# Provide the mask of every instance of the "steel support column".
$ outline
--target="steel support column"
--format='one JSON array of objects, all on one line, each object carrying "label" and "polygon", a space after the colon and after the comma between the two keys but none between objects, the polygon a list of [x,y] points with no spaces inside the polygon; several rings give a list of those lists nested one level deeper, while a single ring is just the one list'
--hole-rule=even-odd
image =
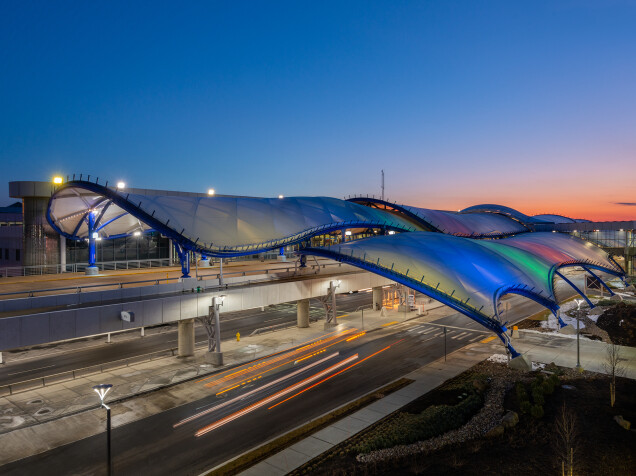
[{"label": "steel support column", "polygon": [[558,271],[555,271],[556,274],[573,288],[576,292],[580,294],[583,299],[587,302],[591,309],[595,307],[594,305],[582,291],[571,281]]},{"label": "steel support column", "polygon": [[610,296],[614,296],[615,294],[606,284],[600,277],[593,272],[587,267],[583,266],[583,269],[587,271],[593,278],[597,279],[602,286],[610,293]]},{"label": "steel support column", "polygon": [[182,278],[190,278],[190,255],[189,251],[185,249],[178,243],[174,243],[174,246],[179,258],[181,264],[182,270]]}]

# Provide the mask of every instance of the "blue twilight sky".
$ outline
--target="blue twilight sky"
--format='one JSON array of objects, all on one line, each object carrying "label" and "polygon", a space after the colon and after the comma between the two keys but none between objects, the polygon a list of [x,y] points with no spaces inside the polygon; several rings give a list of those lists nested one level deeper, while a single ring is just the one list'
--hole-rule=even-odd
[{"label": "blue twilight sky", "polygon": [[213,186],[219,193],[265,196],[379,194],[380,169],[386,169],[387,196],[398,201],[431,208],[457,209],[483,202],[503,203],[529,213],[551,212],[596,218],[635,218],[636,207],[616,204],[636,201],[636,1],[374,1],[91,2],[6,0],[0,5],[0,158],[1,162],[0,205],[8,204],[8,180],[48,180],[55,174],[89,174],[139,187],[204,191]]}]

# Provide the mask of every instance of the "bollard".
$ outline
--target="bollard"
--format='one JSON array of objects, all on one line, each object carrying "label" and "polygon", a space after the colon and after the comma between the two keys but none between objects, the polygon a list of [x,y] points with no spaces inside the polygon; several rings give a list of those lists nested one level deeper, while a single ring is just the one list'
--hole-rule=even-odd
[{"label": "bollard", "polygon": [[511,337],[514,338],[519,338],[519,333],[518,326],[513,326],[512,329]]},{"label": "bollard", "polygon": [[241,333],[237,332],[236,335],[237,342],[241,341],[240,340],[240,334]]}]

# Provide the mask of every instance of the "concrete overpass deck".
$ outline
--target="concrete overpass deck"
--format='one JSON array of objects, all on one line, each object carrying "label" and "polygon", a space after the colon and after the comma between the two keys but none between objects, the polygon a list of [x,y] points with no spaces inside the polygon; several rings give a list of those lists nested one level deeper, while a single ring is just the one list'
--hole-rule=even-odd
[{"label": "concrete overpass deck", "polygon": [[[83,292],[93,292],[124,287],[131,287],[150,286],[158,283],[176,282],[180,279],[182,274],[180,266],[158,268],[105,271],[95,276],[87,276],[83,273],[70,273],[17,277],[0,278],[0,300],[14,299],[31,295],[36,296],[63,294],[79,290]],[[289,273],[295,269],[295,262],[282,262],[275,260],[265,261],[241,261],[225,263],[223,267],[223,277],[231,277],[257,275],[268,273]],[[220,271],[218,263],[213,266],[198,269],[198,276],[204,279],[219,279]],[[338,263],[327,259],[318,259],[316,263],[306,265],[310,269],[316,270],[317,264],[323,269]]]}]

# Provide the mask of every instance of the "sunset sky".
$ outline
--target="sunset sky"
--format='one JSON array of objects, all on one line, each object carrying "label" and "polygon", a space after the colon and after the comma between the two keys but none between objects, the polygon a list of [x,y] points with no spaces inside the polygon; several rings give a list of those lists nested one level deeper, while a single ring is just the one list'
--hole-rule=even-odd
[{"label": "sunset sky", "polygon": [[213,187],[218,193],[261,196],[380,194],[380,169],[386,170],[386,193],[391,200],[422,207],[456,210],[480,203],[504,204],[528,214],[551,213],[599,220],[636,219],[636,2],[615,0],[547,1],[464,1],[133,2],[3,2],[0,8],[0,139],[0,205],[10,204],[7,183],[12,180],[48,180],[55,174],[85,173],[137,187],[200,191]]}]

